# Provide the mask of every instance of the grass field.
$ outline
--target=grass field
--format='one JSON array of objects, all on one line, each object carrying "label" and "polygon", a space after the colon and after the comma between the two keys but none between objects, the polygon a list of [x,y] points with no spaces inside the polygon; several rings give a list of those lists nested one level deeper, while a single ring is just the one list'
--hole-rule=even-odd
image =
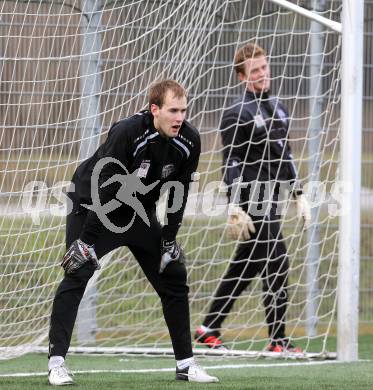
[{"label": "grass field", "polygon": [[[341,363],[337,361],[299,361],[279,359],[262,359],[224,358],[220,357],[198,358],[201,365],[208,368],[208,372],[219,377],[221,383],[208,385],[179,382],[174,382],[174,362],[173,358],[155,357],[109,356],[93,356],[71,355],[68,359],[69,366],[75,375],[76,389],[146,389],[203,389],[207,388],[228,389],[274,389],[278,390],[293,389],[305,389],[309,390],[324,389],[348,390],[373,389],[373,335],[359,337],[360,348],[359,353],[360,361],[352,363]],[[33,354],[6,361],[0,361],[0,390],[11,390],[26,389],[35,390],[48,388],[46,368],[46,355]]]}]

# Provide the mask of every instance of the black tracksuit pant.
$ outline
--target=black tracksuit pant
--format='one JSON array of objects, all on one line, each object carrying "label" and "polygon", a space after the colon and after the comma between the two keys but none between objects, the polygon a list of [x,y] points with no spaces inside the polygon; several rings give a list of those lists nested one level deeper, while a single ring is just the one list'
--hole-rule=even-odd
[{"label": "black tracksuit pant", "polygon": [[[98,258],[121,246],[127,246],[135,257],[149,281],[155,289],[161,300],[164,316],[171,338],[176,360],[181,360],[193,356],[190,331],[190,323],[186,269],[184,264],[173,262],[168,265],[162,274],[159,275],[161,227],[156,217],[155,210],[147,212],[150,222],[150,228],[140,218],[136,218],[131,228],[124,233],[117,234],[104,229],[95,243],[95,250]],[[70,343],[79,305],[84,293],[87,284],[94,271],[90,263],[86,264],[71,275],[65,274],[57,290],[53,304],[49,334],[50,344],[49,356],[66,356]],[[73,201],[73,210],[67,218],[66,229],[66,244],[67,248],[79,237],[87,215],[87,210],[81,207],[72,194],[68,194]],[[119,218],[116,226],[126,226],[130,220]]]},{"label": "black tracksuit pant", "polygon": [[289,264],[283,239],[280,229],[279,217],[275,213],[277,205],[273,205],[270,212],[265,216],[255,216],[249,213],[253,220],[256,230],[256,234],[251,234],[251,239],[246,242],[240,243],[226,273],[223,277],[214,296],[209,312],[202,325],[215,329],[220,329],[224,320],[232,308],[236,300],[247,287],[255,276],[259,275],[262,280],[263,298],[268,328],[269,339],[285,338],[285,318],[287,306],[287,287]]}]

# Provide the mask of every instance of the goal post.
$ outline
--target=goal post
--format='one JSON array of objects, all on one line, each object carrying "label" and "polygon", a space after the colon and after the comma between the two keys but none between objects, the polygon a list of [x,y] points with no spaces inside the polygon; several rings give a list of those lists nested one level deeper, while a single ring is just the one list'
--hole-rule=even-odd
[{"label": "goal post", "polygon": [[360,260],[360,206],[361,172],[362,122],[363,49],[364,1],[356,1],[344,0],[342,15],[342,52],[341,135],[340,177],[341,181],[347,183],[350,188],[346,188],[343,194],[343,204],[347,211],[340,216],[339,262],[338,299],[338,342],[337,347],[338,359],[344,361],[354,361],[358,359],[359,294]]},{"label": "goal post", "polygon": [[[360,205],[361,171],[362,103],[362,87],[364,15],[364,1],[343,0],[342,23],[331,21],[311,11],[285,0],[269,0],[274,3],[305,16],[337,32],[341,33],[342,37],[341,102],[341,142],[340,179],[346,186],[343,191],[343,205],[345,212],[341,215],[339,224],[340,228],[339,244],[338,299],[338,343],[337,347],[338,359],[344,361],[354,361],[358,359],[359,289],[360,261]],[[313,6],[317,5],[319,1],[313,1]]]},{"label": "goal post", "polygon": [[[64,194],[75,169],[106,137],[111,124],[146,107],[146,95],[151,82],[161,78],[175,78],[189,89],[188,120],[200,130],[202,144],[198,179],[192,185],[183,223],[178,238],[186,251],[190,297],[192,332],[200,325],[210,306],[216,289],[233,257],[238,244],[226,237],[226,195],[222,184],[222,147],[220,126],[223,110],[242,100],[243,88],[232,69],[235,50],[249,42],[258,43],[266,49],[271,69],[271,94],[288,108],[290,122],[289,138],[300,177],[312,204],[312,222],[308,232],[303,231],[296,217],[294,203],[287,198],[281,200],[282,214],[281,227],[289,258],[289,305],[287,315],[287,334],[304,352],[300,357],[335,358],[333,343],[337,337],[337,359],[348,361],[357,360],[360,216],[358,212],[360,199],[363,0],[315,0],[308,10],[309,2],[280,0],[252,1],[239,0],[124,1],[83,0],[72,3],[47,1],[7,0],[1,3],[0,92],[0,320],[0,360],[30,352],[46,350],[52,300],[63,273],[59,264],[64,251],[66,200]],[[102,269],[90,280],[80,310],[72,341],[71,351],[149,354],[171,354],[172,350],[158,298],[127,248],[120,248],[102,259]],[[221,330],[230,356],[275,356],[265,350],[268,340],[262,297],[262,280],[253,276],[250,285],[236,301]],[[195,353],[217,355],[222,353],[196,346]],[[159,218],[165,204],[159,203]],[[340,182],[351,186],[339,188]],[[248,139],[249,148],[256,143]]]}]

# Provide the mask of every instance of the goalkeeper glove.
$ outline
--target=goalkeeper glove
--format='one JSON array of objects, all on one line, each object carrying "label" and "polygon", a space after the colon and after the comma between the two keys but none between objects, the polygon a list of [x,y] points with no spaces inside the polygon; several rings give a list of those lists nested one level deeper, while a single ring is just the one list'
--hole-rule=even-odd
[{"label": "goalkeeper glove", "polygon": [[86,263],[88,262],[92,263],[96,271],[101,268],[99,263],[93,246],[90,246],[86,244],[79,239],[76,239],[71,245],[64,256],[61,265],[64,269],[67,274],[73,274]]},{"label": "goalkeeper glove", "polygon": [[230,204],[228,210],[228,219],[227,224],[228,222],[227,231],[228,237],[234,240],[245,240],[245,241],[250,239],[251,235],[250,233],[255,233],[256,231],[254,224],[251,217],[239,206],[234,205]]},{"label": "goalkeeper glove", "polygon": [[171,241],[162,240],[161,247],[161,260],[160,264],[159,273],[162,273],[169,263],[173,261],[177,261],[181,263],[185,263],[185,259],[184,252],[182,248],[175,240]]},{"label": "goalkeeper glove", "polygon": [[311,220],[311,208],[305,194],[301,193],[299,194],[295,194],[297,213],[298,219],[302,219],[303,221],[303,228],[307,229],[309,227]]}]

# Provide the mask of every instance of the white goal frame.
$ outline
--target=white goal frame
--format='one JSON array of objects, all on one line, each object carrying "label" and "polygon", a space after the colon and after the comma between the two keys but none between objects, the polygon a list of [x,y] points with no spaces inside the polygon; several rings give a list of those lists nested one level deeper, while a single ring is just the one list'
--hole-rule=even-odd
[{"label": "white goal frame", "polygon": [[337,359],[343,361],[358,361],[358,330],[359,318],[358,314],[359,296],[360,248],[360,198],[361,176],[362,96],[363,43],[364,9],[364,0],[343,0],[342,23],[333,22],[313,12],[285,0],[268,0],[273,3],[312,19],[337,32],[342,34],[342,66],[341,83],[342,87],[341,100],[341,135],[340,180],[346,186],[343,195],[343,206],[346,212],[342,214],[339,220],[339,257],[338,282]]}]

